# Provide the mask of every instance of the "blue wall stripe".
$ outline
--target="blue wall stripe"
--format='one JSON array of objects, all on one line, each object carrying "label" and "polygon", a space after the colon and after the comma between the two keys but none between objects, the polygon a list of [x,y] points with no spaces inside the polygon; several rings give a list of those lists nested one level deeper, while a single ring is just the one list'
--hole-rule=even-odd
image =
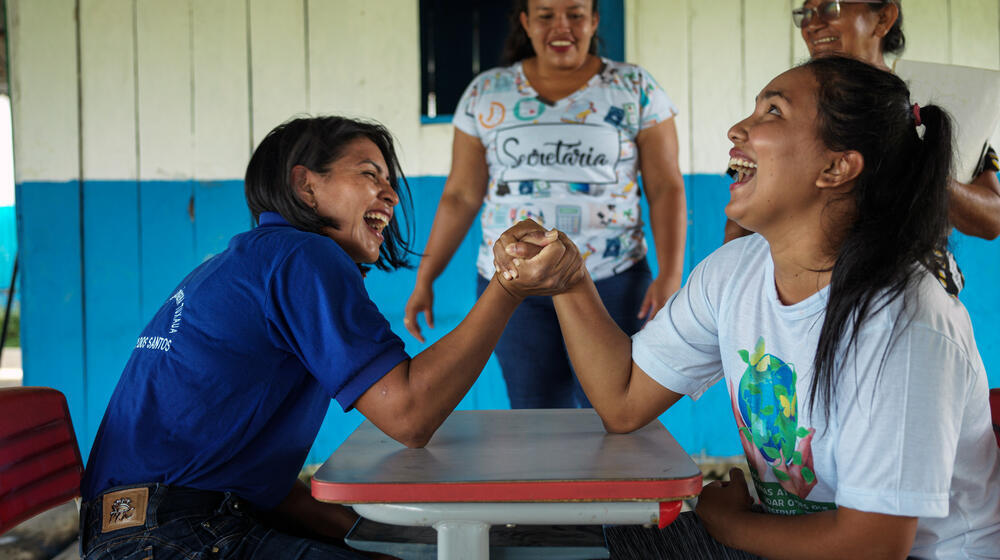
[{"label": "blue wall stripe", "polygon": [[83,284],[82,279],[81,246],[80,182],[70,182],[25,183],[16,185],[19,245],[21,253],[21,273],[23,291],[21,302],[21,323],[22,365],[24,369],[23,385],[56,387],[67,395],[70,411],[81,447],[90,445],[85,431],[87,412],[84,396],[87,379],[84,363]]},{"label": "blue wall stripe", "polygon": [[195,257],[199,263],[226,248],[231,237],[236,233],[249,229],[252,225],[252,218],[246,205],[242,180],[221,180],[217,181],[198,181],[194,183],[194,210]]},{"label": "blue wall stripe", "polygon": [[[22,341],[26,384],[53,385],[67,394],[85,455],[110,395],[141,326],[187,272],[209,255],[224,249],[231,235],[249,228],[249,216],[242,194],[242,180],[206,182],[184,181],[112,181],[83,183],[83,229],[81,223],[79,183],[26,183],[17,187],[18,221],[23,260]],[[407,333],[402,323],[404,306],[415,281],[415,269],[389,273],[373,270],[365,281],[370,294],[413,356],[454,328],[475,302],[475,263],[481,233],[477,220],[450,264],[436,283],[436,329],[423,328],[429,344],[420,344]],[[954,233],[951,241],[968,283],[961,297],[972,317],[978,345],[993,387],[1000,386],[1000,333],[994,327],[1000,318],[1000,292],[993,287],[1000,275],[1000,245]],[[661,418],[685,449],[694,454],[729,456],[741,454],[725,386],[718,384],[696,402],[685,398]],[[686,175],[688,211],[687,271],[721,244],[729,181],[725,175]],[[415,249],[424,249],[446,178],[442,176],[410,177]],[[460,408],[498,409],[510,406],[498,365],[492,358]],[[322,462],[362,419],[356,411],[346,415],[334,403],[307,460]],[[81,272],[81,246],[86,256]]]},{"label": "blue wall stripe", "polygon": [[[195,257],[194,216],[194,189],[192,181],[149,181],[140,183],[139,205],[140,209],[139,233],[140,239],[140,265],[141,315],[144,319],[152,316],[177,284],[200,261]],[[227,213],[237,211],[230,208]]]},{"label": "blue wall stripe", "polygon": [[[9,286],[15,257],[17,252],[17,225],[16,208],[12,206],[0,207],[0,290],[9,290]],[[15,301],[19,300],[19,286],[15,288]]]},{"label": "blue wall stripe", "polygon": [[137,208],[139,186],[137,181],[84,181],[83,188],[84,249],[85,315],[87,381],[85,402],[94,404],[87,407],[87,418],[82,428],[86,434],[86,441],[92,440],[103,416],[105,405],[109,399],[143,325],[143,318],[140,308],[140,240]]}]

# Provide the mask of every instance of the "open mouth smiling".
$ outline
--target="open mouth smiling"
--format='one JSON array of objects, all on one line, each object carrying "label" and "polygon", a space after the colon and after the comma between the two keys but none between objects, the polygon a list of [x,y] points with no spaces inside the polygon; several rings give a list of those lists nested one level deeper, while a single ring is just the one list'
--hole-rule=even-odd
[{"label": "open mouth smiling", "polygon": [[390,218],[389,216],[381,212],[366,212],[363,217],[366,223],[371,230],[381,238],[382,238],[382,232],[388,225]]},{"label": "open mouth smiling", "polygon": [[729,161],[728,174],[735,179],[737,184],[741,184],[747,182],[755,175],[757,168],[757,164],[747,159],[739,157],[731,157]]}]

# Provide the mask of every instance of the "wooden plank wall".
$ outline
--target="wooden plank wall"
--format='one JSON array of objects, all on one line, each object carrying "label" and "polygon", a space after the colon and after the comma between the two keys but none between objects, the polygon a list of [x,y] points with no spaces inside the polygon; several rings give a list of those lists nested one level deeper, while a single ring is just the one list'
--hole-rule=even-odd
[{"label": "wooden plank wall", "polygon": [[[224,247],[229,237],[251,225],[242,196],[242,173],[253,147],[275,125],[296,114],[338,113],[379,119],[395,133],[415,197],[418,249],[422,247],[450,163],[451,125],[420,125],[418,0],[7,0],[19,237],[22,259],[22,334],[26,383],[58,387],[68,394],[84,451],[95,433],[108,398],[141,327],[186,271]],[[729,126],[747,114],[759,88],[807,54],[789,18],[792,0],[625,0],[626,58],[649,69],[681,109],[678,121],[690,208],[689,263],[694,263],[720,242]],[[1000,69],[1000,0],[905,0],[909,58]],[[439,285],[457,319],[472,304],[474,239],[469,239]],[[395,328],[414,276],[403,271],[390,279],[374,274],[368,285]],[[703,435],[678,437],[692,451],[735,455],[740,447],[730,435],[720,447],[703,412],[691,408],[690,422],[709,426]],[[505,406],[502,384],[493,365],[464,404],[488,408]],[[964,244],[976,263],[999,263],[996,245],[970,240]],[[442,336],[453,323],[440,308],[434,336]],[[969,277],[996,278],[1000,271],[982,267]],[[983,353],[1000,349],[993,339],[979,345]],[[403,335],[414,351],[423,347]],[[338,444],[339,431],[325,441]]]}]

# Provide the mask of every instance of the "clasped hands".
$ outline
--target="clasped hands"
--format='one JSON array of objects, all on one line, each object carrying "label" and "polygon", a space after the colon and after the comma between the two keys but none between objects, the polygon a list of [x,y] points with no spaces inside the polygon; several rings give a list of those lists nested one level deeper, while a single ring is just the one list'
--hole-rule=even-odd
[{"label": "clasped hands", "polygon": [[493,249],[497,280],[511,295],[522,299],[528,296],[554,295],[565,291],[583,279],[586,274],[582,256],[573,242],[563,233],[557,230],[547,230],[531,219],[519,222],[504,232],[494,244]]}]

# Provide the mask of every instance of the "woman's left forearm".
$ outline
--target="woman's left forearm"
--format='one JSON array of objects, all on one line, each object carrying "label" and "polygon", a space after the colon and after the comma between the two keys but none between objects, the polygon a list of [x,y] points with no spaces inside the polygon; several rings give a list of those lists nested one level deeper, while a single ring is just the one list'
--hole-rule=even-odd
[{"label": "woman's left forearm", "polygon": [[635,139],[639,150],[639,162],[643,185],[650,212],[649,216],[655,248],[657,262],[659,266],[658,281],[669,280],[672,292],[679,288],[683,269],[687,222],[687,215],[684,182],[679,163],[679,149],[675,119],[671,118],[641,131]]},{"label": "woman's left forearm", "polygon": [[664,185],[653,187],[647,186],[646,190],[650,214],[650,224],[653,235],[656,259],[659,269],[658,277],[668,280],[675,289],[679,288],[683,271],[687,221],[686,201],[682,178],[678,174],[677,178]]},{"label": "woman's left forearm", "polygon": [[866,558],[877,559],[906,558],[914,539],[917,523],[917,518],[876,514],[841,508],[823,512],[789,516],[747,511],[728,516],[724,524],[706,525],[713,537],[726,545],[774,560],[791,559],[815,559]]}]

